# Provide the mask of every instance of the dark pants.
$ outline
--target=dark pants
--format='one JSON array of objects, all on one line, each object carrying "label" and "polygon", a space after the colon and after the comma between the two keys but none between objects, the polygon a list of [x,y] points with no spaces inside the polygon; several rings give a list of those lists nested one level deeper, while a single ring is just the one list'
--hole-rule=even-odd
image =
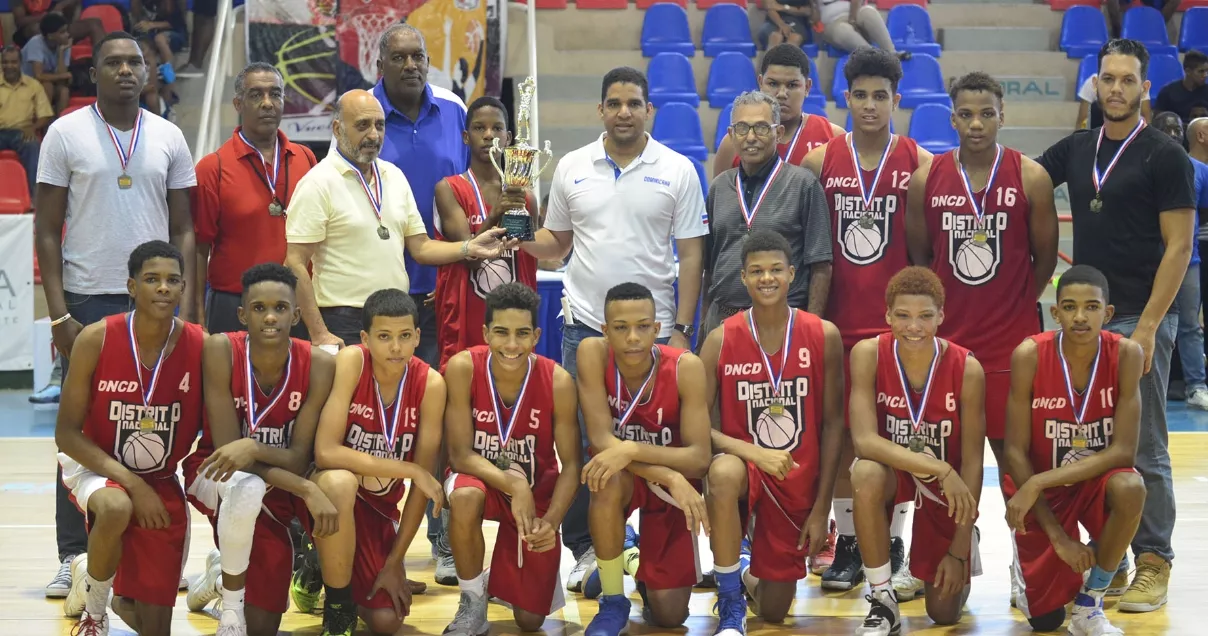
[{"label": "dark pants", "polygon": [[362,316],[362,308],[354,307],[324,307],[319,310],[329,333],[343,340],[345,346],[351,346],[361,344]]},{"label": "dark pants", "polygon": [[[241,295],[211,289],[207,292],[205,306],[206,330],[211,334],[226,333],[246,330],[246,326],[240,322],[237,311],[242,302]],[[304,340],[310,340],[305,324],[300,320],[291,330],[290,336]]]},{"label": "dark pants", "polygon": [[[88,540],[84,517],[70,498],[70,493],[62,483],[61,465],[57,469],[56,492],[56,526],[59,561],[86,552]],[[108,316],[128,311],[131,307],[130,296],[123,294],[99,295],[87,295],[65,292],[65,298],[67,309],[74,319],[86,326],[103,319]],[[69,370],[69,358],[62,358],[63,376],[65,380]]]},{"label": "dark pants", "polygon": [[[415,354],[434,368],[439,362],[439,352],[436,317],[433,307],[425,304],[427,293],[418,293],[410,295],[418,310],[418,318],[417,325],[421,334],[419,346],[415,349]],[[427,509],[427,526],[426,533],[430,542],[435,544],[442,531],[442,523],[439,515],[433,517],[431,501]],[[446,465],[444,450],[438,457],[437,476],[443,475]]]},{"label": "dark pants", "polygon": [[0,150],[11,150],[17,153],[27,176],[31,201],[34,196],[40,147],[39,140],[26,141],[22,132],[18,130],[0,130]]}]

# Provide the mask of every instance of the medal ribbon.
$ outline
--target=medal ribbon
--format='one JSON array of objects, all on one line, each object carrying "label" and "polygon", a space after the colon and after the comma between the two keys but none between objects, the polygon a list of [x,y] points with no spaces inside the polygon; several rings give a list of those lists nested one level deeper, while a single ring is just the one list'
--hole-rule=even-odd
[{"label": "medal ribbon", "polygon": [[765,181],[755,200],[749,209],[746,202],[740,168],[735,174],[737,196],[742,214],[749,230],[761,204],[769,191],[773,182],[783,167],[784,163],[777,155],[775,159],[775,164]]},{"label": "medal ribbon", "polygon": [[860,165],[859,156],[856,150],[852,133],[847,133],[847,141],[859,186],[865,212],[872,212],[872,202],[891,148],[894,144],[895,134],[891,133],[873,177],[871,188],[866,188],[863,176],[863,171]]},{"label": "medal ribbon", "polygon": [[792,334],[795,322],[796,310],[789,308],[789,314],[784,341],[780,350],[780,363],[779,372],[773,374],[769,357],[760,343],[758,329],[751,310],[747,310],[747,317],[750,330],[756,342],[756,347],[761,355],[768,379],[771,385],[771,390],[774,398],[779,398],[782,377],[787,366],[787,359],[792,339]]},{"label": "medal ribbon", "polygon": [[246,138],[241,129],[238,133],[240,138],[254,153],[261,161],[264,168],[270,192],[275,199],[277,199],[276,189],[277,187],[280,168],[284,162],[279,137],[275,137],[273,154],[274,160],[271,170],[268,162],[264,160],[263,154]]},{"label": "medal ribbon", "polygon": [[388,442],[388,448],[393,453],[402,410],[405,385],[409,372],[409,364],[405,369],[399,382],[393,406],[393,411],[387,419],[386,410],[380,392],[380,386],[375,377],[375,392],[378,405],[378,410]]},{"label": "medal ribbon", "polygon": [[[632,417],[645,392],[647,387],[655,375],[658,368],[659,358],[657,345],[650,350],[654,359],[650,370],[641,385],[636,395],[630,395],[629,405],[621,414],[615,428],[620,431]],[[616,389],[616,395],[619,405],[623,389],[628,395],[628,390],[623,381],[614,356],[614,366]]]},{"label": "medal ribbon", "polygon": [[803,130],[809,117],[809,115],[805,113],[802,114],[802,119],[788,147],[786,152],[782,158],[786,160],[790,160],[796,147],[802,136]]},{"label": "medal ribbon", "polygon": [[128,165],[136,149],[141,136],[142,122],[142,114],[143,112],[141,108],[137,112],[128,149],[122,147],[116,131],[105,119],[99,110],[98,104],[94,103],[92,109],[96,116],[105,125],[110,138],[117,152],[122,169],[123,176],[128,174]]},{"label": "medal ribbon", "polygon": [[175,321],[174,317],[167,338],[151,371],[150,385],[147,389],[143,377],[143,368],[134,327],[135,311],[131,311],[127,318],[129,339],[131,344],[140,388],[140,394],[144,407],[148,407],[150,401],[153,396],[159,380],[165,353],[175,329]]},{"label": "medal ribbon", "polygon": [[[383,226],[382,216],[381,212],[383,196],[383,185],[380,171],[376,158],[372,164],[372,168],[376,187],[371,189],[360,169],[354,163],[341,153],[341,156],[349,163],[363,188],[370,202],[380,227]],[[374,191],[376,189],[376,198]]]},{"label": "medal ribbon", "polygon": [[921,429],[921,425],[925,409],[933,383],[934,375],[938,366],[941,354],[939,339],[933,337],[934,349],[934,356],[925,383],[920,403],[916,408],[912,396],[912,390],[907,377],[906,371],[898,352],[898,341],[894,339],[893,352],[897,364],[900,380],[908,410],[909,417],[912,425],[912,435],[918,435]]},{"label": "medal ribbon", "polygon": [[1071,408],[1074,414],[1075,420],[1078,425],[1082,425],[1089,402],[1090,403],[1101,355],[1102,335],[1098,340],[1095,358],[1090,373],[1090,377],[1080,405],[1075,408],[1077,394],[1073,387],[1072,378],[1068,363],[1065,358],[1062,345],[1064,333],[1059,331],[1057,338],[1057,350],[1063,373]]},{"label": "medal ribbon", "polygon": [[982,192],[980,202],[975,198],[971,180],[965,168],[959,159],[959,149],[953,154],[966,193],[977,220],[979,229],[982,229],[982,220],[985,213],[986,199],[1000,167],[1001,160],[1004,153],[1001,145],[996,144],[996,155],[989,174],[986,185]]},{"label": "medal ribbon", "polygon": [[292,369],[291,365],[293,344],[291,340],[285,364],[285,373],[271,395],[269,403],[258,413],[256,407],[258,388],[255,384],[254,371],[252,360],[250,342],[245,346],[246,378],[246,418],[249,434],[254,434],[258,429],[265,418],[277,404],[285,393],[290,380]]},{"label": "medal ribbon", "polygon": [[1098,155],[1105,136],[1105,128],[1101,127],[1096,147],[1096,152],[1093,164],[1092,180],[1097,196],[1100,192],[1103,184],[1109,176],[1125,150],[1135,139],[1146,124],[1145,119],[1140,119],[1137,124],[1115,153],[1113,157],[1104,171],[1101,174],[1098,167]]},{"label": "medal ribbon", "polygon": [[527,390],[533,367],[533,356],[529,356],[525,375],[519,392],[512,408],[512,412],[505,429],[501,411],[501,403],[495,383],[491,366],[491,362],[493,354],[489,353],[487,359],[487,374],[488,386],[492,401],[492,405],[495,416],[498,434],[501,442],[500,453],[505,453],[511,435],[524,398]]},{"label": "medal ribbon", "polygon": [[471,170],[467,170],[467,179],[472,187],[476,202],[480,213],[484,221],[488,214],[488,212],[479,185]]}]

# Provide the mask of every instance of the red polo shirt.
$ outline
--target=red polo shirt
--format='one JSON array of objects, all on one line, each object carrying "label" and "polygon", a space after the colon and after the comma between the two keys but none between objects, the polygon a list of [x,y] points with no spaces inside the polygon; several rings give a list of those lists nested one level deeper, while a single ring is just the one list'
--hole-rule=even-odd
[{"label": "red polo shirt", "polygon": [[[265,183],[272,178],[265,175],[263,163],[258,152],[243,142],[237,127],[232,136],[219,150],[204,157],[196,166],[197,186],[191,191],[196,243],[211,245],[207,278],[212,290],[241,294],[241,275],[251,266],[267,262],[283,263],[286,253],[285,216],[272,216],[268,209],[274,197]],[[279,130],[277,135],[284,150],[284,162],[278,173],[277,196],[283,207],[287,207],[299,181],[317,162],[310,148],[289,141]]]}]

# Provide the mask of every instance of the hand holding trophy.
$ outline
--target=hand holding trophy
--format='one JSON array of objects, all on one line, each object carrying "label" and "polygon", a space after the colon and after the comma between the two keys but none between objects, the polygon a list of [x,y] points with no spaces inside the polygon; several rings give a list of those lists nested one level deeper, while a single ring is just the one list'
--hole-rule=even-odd
[{"label": "hand holding trophy", "polygon": [[[519,102],[517,117],[517,133],[513,145],[503,149],[498,138],[494,139],[490,154],[492,163],[501,177],[501,184],[504,189],[531,189],[542,173],[552,162],[553,155],[548,139],[543,150],[529,144],[531,103],[536,89],[535,77],[529,76],[518,86]],[[532,242],[534,234],[533,220],[526,208],[505,209],[499,225],[506,230],[506,238]],[[540,155],[544,155],[540,169],[535,168]],[[498,157],[502,156],[502,166]]]}]

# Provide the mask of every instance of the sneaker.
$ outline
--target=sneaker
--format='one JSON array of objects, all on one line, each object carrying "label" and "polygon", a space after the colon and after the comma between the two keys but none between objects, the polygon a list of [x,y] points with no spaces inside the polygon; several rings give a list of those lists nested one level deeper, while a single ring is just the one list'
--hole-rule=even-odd
[{"label": "sneaker", "polygon": [[1196,388],[1187,396],[1186,403],[1188,406],[1203,410],[1208,410],[1208,390],[1201,388]]},{"label": "sneaker", "polygon": [[423,594],[426,592],[427,586],[424,582],[412,580],[408,578],[406,582],[412,594],[415,595]]},{"label": "sneaker", "polygon": [[923,593],[925,588],[924,582],[913,576],[910,570],[910,562],[907,555],[902,567],[892,574],[891,583],[899,603],[913,600],[919,595]]},{"label": "sneaker", "polygon": [[346,606],[340,605],[332,605],[325,608],[323,618],[323,629],[320,636],[353,636],[358,620],[356,605],[351,603]]},{"label": "sneaker", "polygon": [[809,558],[809,569],[812,574],[821,576],[833,563],[835,556],[835,545],[837,536],[835,520],[831,520],[829,533],[825,544],[820,552],[815,556]]},{"label": "sneaker", "polygon": [[290,592],[290,597],[295,608],[299,612],[306,614],[313,614],[318,610],[323,584],[317,558],[317,553],[312,550],[304,556],[300,565],[291,577]]},{"label": "sneaker", "polygon": [[1115,627],[1108,620],[1103,611],[1103,599],[1096,599],[1088,595],[1080,593],[1076,598],[1072,610],[1068,633],[1074,636],[1097,636],[1124,635],[1123,630]]},{"label": "sneaker", "polygon": [[599,597],[599,605],[597,613],[584,631],[584,636],[620,636],[628,633],[631,604],[630,600],[622,595],[607,595]]},{"label": "sneaker", "polygon": [[435,566],[434,580],[437,584],[447,586],[457,586],[457,577],[455,563],[448,541],[448,534],[449,520],[446,510],[441,512],[442,518],[442,527],[437,539],[436,568]]},{"label": "sneaker", "polygon": [[75,555],[64,557],[61,563],[56,574],[52,580],[45,588],[45,598],[65,598],[70,590],[72,582],[71,567]]},{"label": "sneaker", "polygon": [[[70,565],[71,587],[64,600],[64,615],[69,618],[80,618],[84,613],[87,592],[86,588],[87,554],[75,555]],[[107,627],[105,627],[105,633],[107,633]]]},{"label": "sneaker", "polygon": [[1018,607],[1018,597],[1023,594],[1023,590],[1020,584],[1020,580],[1016,577],[1014,566],[1009,566],[1009,579],[1011,584],[1010,605],[1013,609]]},{"label": "sneaker", "polygon": [[849,590],[858,585],[864,580],[863,563],[855,536],[839,535],[836,542],[834,563],[822,574],[822,589],[841,591]]},{"label": "sneaker", "polygon": [[1128,612],[1152,612],[1166,604],[1171,564],[1153,553],[1144,553],[1136,557],[1136,572],[1131,584],[1116,606],[1116,610]]},{"label": "sneaker", "polygon": [[204,76],[204,70],[190,63],[176,70],[176,76],[182,78],[199,78]]},{"label": "sneaker", "polygon": [[451,636],[485,636],[489,630],[489,624],[487,618],[487,599],[485,595],[477,595],[462,591],[460,595],[458,609],[452,621],[442,633]]},{"label": "sneaker", "polygon": [[109,632],[109,623],[105,614],[100,615],[84,614],[71,632],[71,636],[108,636]]},{"label": "sneaker", "polygon": [[47,386],[29,396],[28,401],[34,404],[56,404],[60,402],[61,388],[59,385],[49,384]]},{"label": "sneaker", "polygon": [[182,574],[178,584],[178,591],[184,591],[188,589],[190,585],[190,581]]},{"label": "sneaker", "polygon": [[891,573],[896,574],[902,570],[906,563],[906,556],[904,542],[903,538],[897,537],[891,538],[890,555]]},{"label": "sneaker", "polygon": [[741,593],[733,594],[719,594],[717,603],[714,608],[719,618],[718,625],[714,636],[745,636],[746,632],[747,603],[745,596]]},{"label": "sneaker", "polygon": [[1115,573],[1111,582],[1105,592],[1105,596],[1117,597],[1124,594],[1129,586],[1129,568],[1125,565]]},{"label": "sneaker", "polygon": [[864,597],[870,604],[870,609],[863,623],[854,633],[859,636],[898,636],[901,632],[901,626],[897,602],[892,591],[881,590],[869,594]]},{"label": "sneaker", "polygon": [[215,636],[248,636],[246,624],[242,613],[232,610],[224,609],[221,613],[218,628]]},{"label": "sneaker", "polygon": [[589,547],[588,550],[578,557],[575,564],[572,568],[569,575],[567,589],[573,592],[581,592],[582,590],[584,581],[590,573],[589,568],[594,568],[596,561],[596,555],[593,547]]},{"label": "sneaker", "polygon": [[717,587],[716,575],[713,569],[710,569],[702,574],[700,581],[694,585],[694,589],[716,589]]},{"label": "sneaker", "polygon": [[220,551],[212,550],[207,557],[205,571],[188,588],[186,603],[190,611],[195,612],[201,611],[211,602],[219,598],[222,573],[220,558]]}]

